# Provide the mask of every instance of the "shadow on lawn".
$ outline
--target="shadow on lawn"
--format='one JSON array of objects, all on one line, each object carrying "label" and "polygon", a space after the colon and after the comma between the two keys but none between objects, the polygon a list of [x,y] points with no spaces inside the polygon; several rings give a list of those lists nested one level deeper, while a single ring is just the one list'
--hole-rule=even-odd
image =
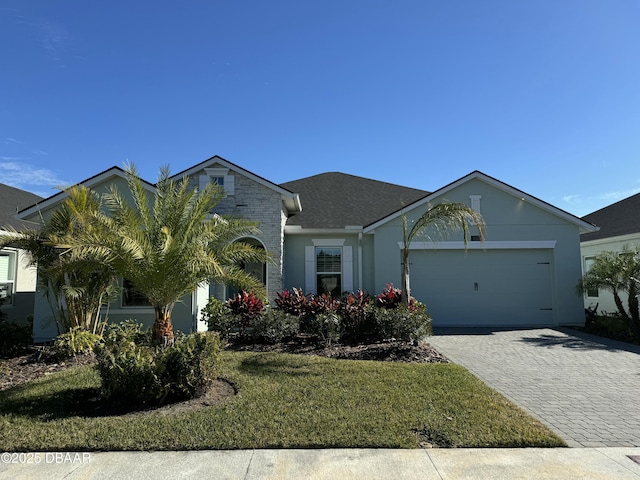
[{"label": "shadow on lawn", "polygon": [[286,356],[270,353],[260,353],[251,356],[241,361],[239,370],[247,374],[265,376],[319,376],[323,374],[322,367],[315,362],[312,363],[310,356],[303,360],[294,355]]},{"label": "shadow on lawn", "polygon": [[110,402],[101,397],[99,387],[74,388],[62,389],[52,384],[52,389],[46,388],[47,384],[60,381],[55,379],[44,379],[38,384],[45,387],[43,394],[35,395],[28,392],[34,385],[25,384],[0,392],[0,413],[29,418],[40,421],[54,421],[68,418],[79,417],[90,418],[123,416],[127,415],[147,413],[181,403],[177,401],[161,404]]},{"label": "shadow on lawn", "polygon": [[[73,417],[86,417],[103,416],[96,413],[101,405],[99,388],[71,388],[64,390],[57,389],[55,394],[46,393],[41,395],[34,395],[26,394],[32,386],[26,383],[0,393],[0,409],[1,413],[46,421],[50,421]],[[53,380],[43,380],[46,383]]]}]

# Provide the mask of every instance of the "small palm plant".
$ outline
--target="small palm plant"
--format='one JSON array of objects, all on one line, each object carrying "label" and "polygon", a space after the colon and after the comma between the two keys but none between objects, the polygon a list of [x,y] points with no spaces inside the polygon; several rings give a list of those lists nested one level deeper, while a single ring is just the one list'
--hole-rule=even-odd
[{"label": "small palm plant", "polygon": [[480,240],[485,240],[485,227],[484,220],[481,214],[467,205],[460,203],[443,202],[430,208],[409,227],[406,215],[402,214],[403,238],[402,263],[403,272],[402,279],[401,301],[404,305],[409,306],[410,300],[410,273],[409,262],[410,246],[413,240],[421,236],[433,241],[435,237],[439,237],[457,231],[462,231],[465,248],[468,242],[472,225],[477,228]]}]

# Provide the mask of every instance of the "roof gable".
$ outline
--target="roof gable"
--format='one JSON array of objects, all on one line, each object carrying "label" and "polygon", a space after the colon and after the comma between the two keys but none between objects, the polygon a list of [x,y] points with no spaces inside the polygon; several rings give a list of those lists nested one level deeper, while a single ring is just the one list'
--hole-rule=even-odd
[{"label": "roof gable", "polygon": [[283,186],[278,185],[235,164],[219,156],[216,155],[194,166],[184,170],[170,177],[174,179],[187,176],[190,177],[202,170],[212,165],[217,164],[221,165],[228,169],[246,177],[280,194],[285,205],[290,213],[296,213],[301,211],[302,207],[298,194],[293,192]]},{"label": "roof gable", "polygon": [[476,170],[465,176],[437,190],[405,208],[396,211],[384,218],[367,226],[364,231],[369,232],[380,226],[401,216],[403,213],[422,206],[430,202],[434,202],[445,195],[450,191],[469,181],[478,180],[490,185],[504,192],[527,202],[570,223],[577,225],[581,232],[592,232],[598,229],[596,226],[552,205],[522,191],[481,172]]},{"label": "roof gable", "polygon": [[584,221],[592,223],[599,226],[600,230],[596,232],[586,233],[581,236],[581,242],[636,233],[640,233],[640,193],[634,195],[582,217]]},{"label": "roof gable", "polygon": [[287,227],[293,226],[309,229],[342,229],[349,226],[363,226],[375,221],[427,195],[426,191],[342,173],[338,172],[328,172],[284,183],[280,186],[299,193],[304,210],[300,213],[288,219]]},{"label": "roof gable", "polygon": [[[69,197],[68,191],[62,190],[61,191],[45,199],[18,212],[17,218],[25,220],[37,213],[54,207]],[[88,188],[94,189],[99,185],[111,182],[115,177],[125,181],[127,180],[127,173],[119,167],[114,166],[87,179],[75,185],[82,185]],[[155,186],[147,181],[142,180],[144,187],[151,192],[155,191]]]}]

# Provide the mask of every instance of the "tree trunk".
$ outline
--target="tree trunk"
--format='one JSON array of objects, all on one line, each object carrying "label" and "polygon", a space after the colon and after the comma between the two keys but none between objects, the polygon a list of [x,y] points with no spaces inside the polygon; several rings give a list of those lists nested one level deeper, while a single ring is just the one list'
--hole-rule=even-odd
[{"label": "tree trunk", "polygon": [[628,290],[628,305],[630,317],[631,317],[630,324],[632,331],[636,334],[640,334],[640,316],[638,296],[638,290],[636,286],[635,281],[631,279]]},{"label": "tree trunk", "polygon": [[612,292],[613,292],[614,300],[615,304],[618,309],[620,314],[624,319],[628,321],[629,320],[629,316],[626,312],[624,308],[623,304],[619,296],[617,289],[613,289]]},{"label": "tree trunk", "polygon": [[165,345],[165,346],[173,343],[174,336],[173,332],[173,328],[171,320],[171,311],[163,307],[155,307],[155,321],[152,330],[152,336],[154,344]]},{"label": "tree trunk", "polygon": [[403,252],[403,264],[402,262],[403,270],[402,280],[401,303],[406,306],[409,306],[410,292],[410,274],[408,254],[406,248]]}]

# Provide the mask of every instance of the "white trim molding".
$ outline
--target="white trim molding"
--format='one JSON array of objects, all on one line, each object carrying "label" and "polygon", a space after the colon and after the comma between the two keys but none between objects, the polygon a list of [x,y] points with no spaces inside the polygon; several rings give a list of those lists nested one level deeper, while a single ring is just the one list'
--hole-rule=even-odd
[{"label": "white trim molding", "polygon": [[346,240],[347,239],[312,239],[313,244],[314,246],[327,247],[334,247],[343,246]]},{"label": "white trim molding", "polygon": [[[426,242],[411,242],[409,249],[412,250],[458,250],[462,249],[475,250],[515,249],[551,249],[555,248],[557,240],[538,240],[536,241],[497,241],[475,242],[467,242],[466,246],[463,241]],[[398,242],[399,249],[404,249],[404,243]]]}]

